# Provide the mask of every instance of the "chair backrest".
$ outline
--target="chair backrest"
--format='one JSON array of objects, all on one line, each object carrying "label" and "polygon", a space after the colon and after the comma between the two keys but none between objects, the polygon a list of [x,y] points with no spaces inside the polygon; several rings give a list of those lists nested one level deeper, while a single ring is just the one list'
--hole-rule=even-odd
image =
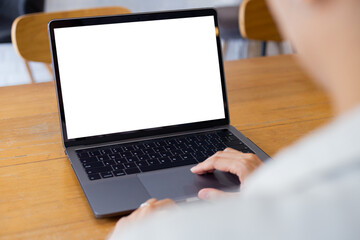
[{"label": "chair backrest", "polygon": [[282,41],[282,38],[274,21],[270,13],[265,0],[244,0],[241,5],[239,11],[239,21],[240,31],[243,37],[249,39],[267,41]]},{"label": "chair backrest", "polygon": [[55,19],[98,16],[126,14],[131,12],[127,9],[122,7],[105,7],[103,8],[97,8],[67,11],[60,12],[40,13],[28,14],[16,18],[12,25],[11,36],[14,47],[18,54],[24,59],[28,61],[33,61],[47,63],[51,63],[51,56],[47,29],[48,21]]}]

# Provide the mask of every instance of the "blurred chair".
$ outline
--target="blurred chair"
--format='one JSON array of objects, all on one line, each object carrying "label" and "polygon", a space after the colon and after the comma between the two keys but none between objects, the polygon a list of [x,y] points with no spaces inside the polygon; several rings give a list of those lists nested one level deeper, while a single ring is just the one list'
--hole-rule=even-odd
[{"label": "blurred chair", "polygon": [[48,22],[53,19],[99,16],[110,15],[117,15],[131,13],[128,9],[121,7],[105,7],[101,8],[97,8],[67,11],[60,12],[40,13],[28,14],[16,18],[12,25],[11,34],[12,42],[17,53],[23,58],[32,83],[35,82],[29,66],[29,61],[43,62],[51,74],[52,76],[51,61],[51,56],[47,28]]},{"label": "blurred chair", "polygon": [[274,21],[270,13],[265,0],[244,0],[241,5],[239,9],[239,23],[241,35],[245,38],[262,41],[262,55],[265,56],[266,55],[267,41],[281,42],[282,38]]},{"label": "blurred chair", "polygon": [[38,12],[43,12],[44,8],[44,0],[0,0],[0,43],[11,43],[11,26],[16,17],[26,14]]}]

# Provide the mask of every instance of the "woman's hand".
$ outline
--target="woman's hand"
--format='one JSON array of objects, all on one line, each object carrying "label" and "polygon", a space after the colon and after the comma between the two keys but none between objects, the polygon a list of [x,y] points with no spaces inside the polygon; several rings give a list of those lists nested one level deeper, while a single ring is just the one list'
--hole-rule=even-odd
[{"label": "woman's hand", "polygon": [[122,217],[118,222],[116,226],[116,228],[120,228],[124,225],[132,222],[136,222],[145,217],[151,213],[158,210],[168,206],[176,206],[175,202],[171,199],[167,199],[159,200],[152,198],[141,204],[139,208],[126,217]]},{"label": "woman's hand", "polygon": [[156,211],[162,210],[164,208],[170,206],[176,206],[175,202],[173,200],[169,199],[159,200],[152,198],[141,204],[139,208],[126,217],[122,217],[117,223],[114,230],[111,234],[108,239],[116,239],[115,235],[116,236],[119,232],[120,234],[123,228],[124,230],[128,224],[135,223],[144,218],[150,214]]},{"label": "woman's hand", "polygon": [[[256,169],[263,164],[261,160],[254,154],[244,153],[227,147],[224,151],[220,151],[216,153],[203,162],[200,163],[192,168],[191,170],[193,173],[200,174],[210,173],[216,170],[227,172],[229,172],[238,176],[242,185],[246,178]],[[200,199],[208,200],[217,197],[230,194],[222,191],[210,188],[206,188],[199,191],[198,195]]]}]

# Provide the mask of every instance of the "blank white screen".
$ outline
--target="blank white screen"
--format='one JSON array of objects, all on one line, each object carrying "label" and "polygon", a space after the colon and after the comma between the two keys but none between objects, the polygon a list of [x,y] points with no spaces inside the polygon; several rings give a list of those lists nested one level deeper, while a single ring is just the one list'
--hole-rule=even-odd
[{"label": "blank white screen", "polygon": [[99,25],[64,28],[54,29],[65,117],[68,139],[168,126],[225,118],[214,21],[212,16],[201,17]]}]

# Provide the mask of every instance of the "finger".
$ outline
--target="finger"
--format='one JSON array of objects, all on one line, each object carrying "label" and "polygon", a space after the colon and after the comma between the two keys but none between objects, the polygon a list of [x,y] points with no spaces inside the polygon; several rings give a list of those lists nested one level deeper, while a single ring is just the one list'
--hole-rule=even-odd
[{"label": "finger", "polygon": [[242,152],[237,150],[236,150],[232,148],[226,148],[226,149],[222,151],[227,152]]},{"label": "finger", "polygon": [[[220,152],[218,152],[208,158],[202,162],[198,164],[190,169],[193,173],[200,174],[201,174],[205,173],[203,165],[210,161],[213,161],[213,158],[218,155],[219,155]],[[216,169],[207,169],[208,172],[215,170]]]},{"label": "finger", "polygon": [[156,200],[158,199],[152,198],[150,199],[149,199],[140,205],[139,208],[134,211],[128,216],[126,217],[126,221],[131,221],[133,219],[137,219],[138,217],[144,209],[145,208],[150,205],[158,201]]},{"label": "finger", "polygon": [[198,197],[203,200],[211,201],[220,197],[224,197],[230,195],[230,193],[227,193],[223,191],[212,188],[203,188],[205,189],[201,189],[198,194]]},{"label": "finger", "polygon": [[[143,212],[150,212],[155,210],[159,208],[165,207],[166,206],[175,205],[175,203],[173,200],[169,199],[158,200],[154,199],[150,199],[143,204],[141,206],[139,209],[139,210],[143,210]],[[142,211],[137,211],[140,212]]]},{"label": "finger", "polygon": [[142,219],[155,210],[163,208],[163,207],[175,205],[174,201],[170,199],[166,199],[158,201],[157,199],[153,198],[152,198],[140,205],[140,207],[128,216],[127,217],[123,217],[117,222],[116,227],[117,230],[122,228],[126,225],[130,223],[138,221],[140,219]]},{"label": "finger", "polygon": [[206,173],[210,171],[217,170],[228,172],[230,172],[234,174],[238,174],[241,169],[245,167],[244,162],[246,159],[244,158],[244,154],[240,153],[228,152],[219,152],[214,155],[191,169],[192,172],[198,174],[202,174]]},{"label": "finger", "polygon": [[140,208],[140,212],[139,210],[138,213],[135,217],[137,219],[141,219],[153,212],[169,206],[174,206],[175,204],[175,202],[173,200],[169,199],[165,199],[163,200],[151,202],[150,204],[143,206],[145,207]]},{"label": "finger", "polygon": [[140,207],[144,207],[149,205],[150,204],[157,202],[157,199],[153,198],[152,198],[150,199],[149,199],[145,202],[140,205]]},{"label": "finger", "polygon": [[157,201],[155,204],[156,208],[164,207],[169,206],[176,206],[175,202],[173,200],[169,199],[162,199],[164,200]]}]

